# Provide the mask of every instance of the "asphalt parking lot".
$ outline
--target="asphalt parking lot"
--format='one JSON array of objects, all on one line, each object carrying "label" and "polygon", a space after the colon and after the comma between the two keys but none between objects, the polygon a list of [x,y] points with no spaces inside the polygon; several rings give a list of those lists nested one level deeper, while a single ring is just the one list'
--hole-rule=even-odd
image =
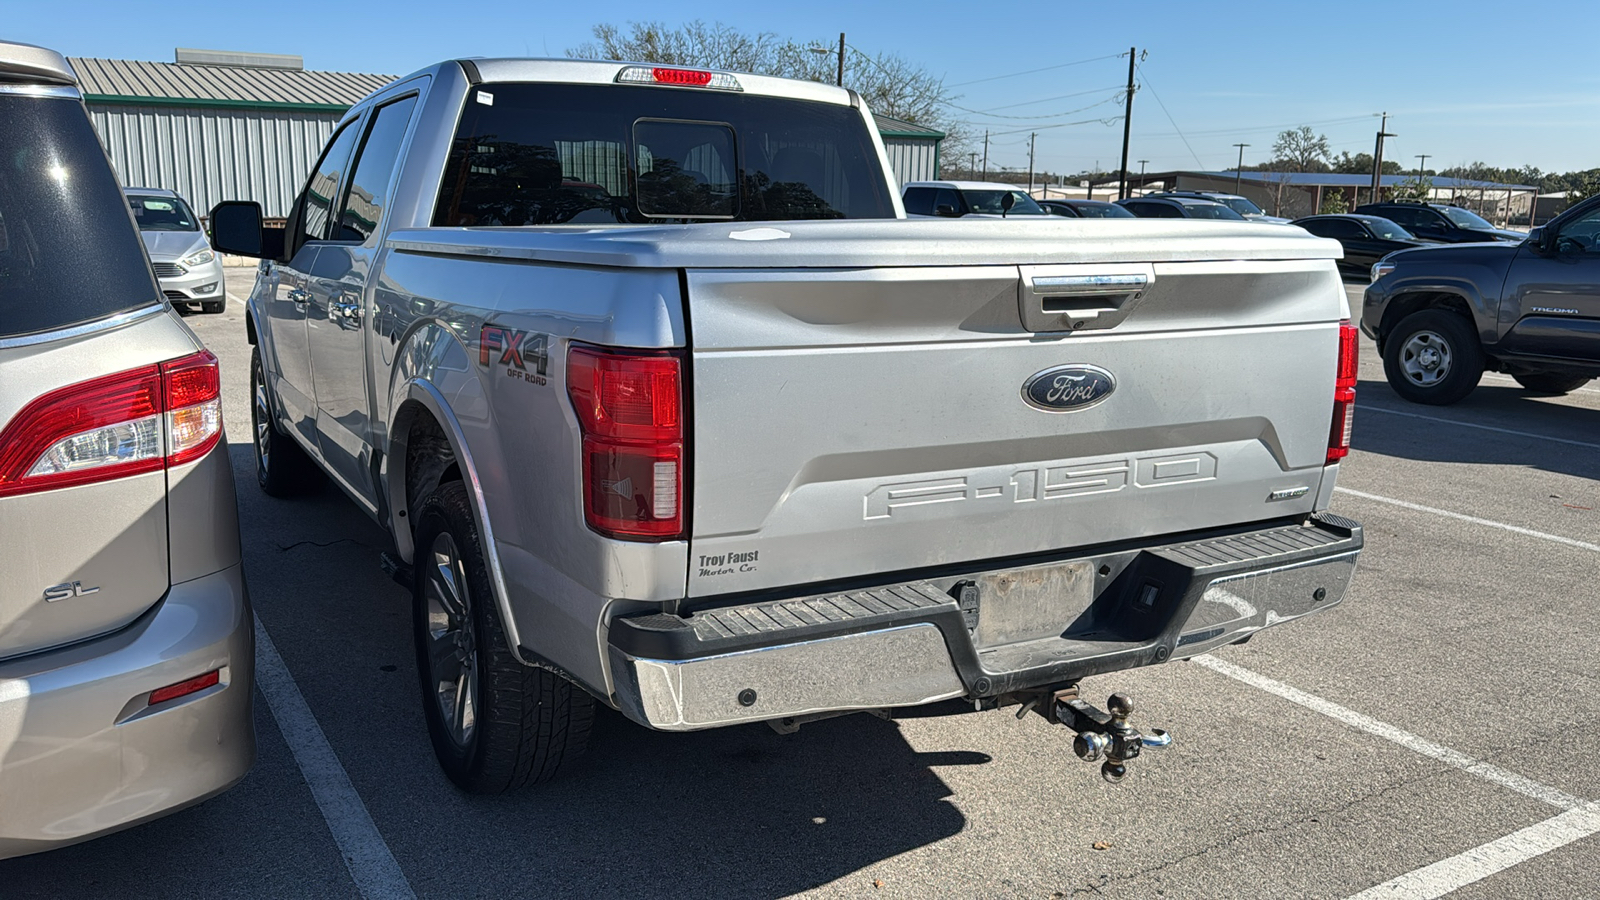
[{"label": "asphalt parking lot", "polygon": [[292,502],[267,498],[254,487],[242,303],[254,270],[230,268],[228,312],[186,320],[221,359],[250,590],[263,631],[256,720],[260,760],[242,785],[200,807],[88,844],[0,863],[0,897],[632,897],[636,896],[1145,897],[1512,897],[1593,896],[1600,863],[1600,681],[1592,637],[1600,631],[1600,382],[1564,398],[1536,398],[1492,374],[1468,401],[1446,409],[1406,405],[1386,387],[1372,344],[1364,341],[1354,451],[1344,466],[1334,510],[1366,524],[1367,545],[1350,596],[1336,609],[1201,659],[1087,680],[1093,700],[1120,689],[1136,698],[1136,722],[1170,729],[1176,747],[1138,760],[1127,783],[1111,787],[1071,754],[1068,732],[1004,711],[886,721],[863,714],[815,723],[785,737],[762,725],[686,735],[654,734],[607,712],[598,722],[590,759],[569,779],[514,795],[484,799],[458,793],[434,766],[415,685],[406,594],[377,569],[384,534],[334,488]]}]

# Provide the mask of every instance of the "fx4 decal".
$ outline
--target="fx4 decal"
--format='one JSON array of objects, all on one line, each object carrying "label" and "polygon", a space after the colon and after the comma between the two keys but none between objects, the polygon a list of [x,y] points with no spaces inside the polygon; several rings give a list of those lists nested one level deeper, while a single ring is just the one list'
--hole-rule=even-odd
[{"label": "fx4 decal", "polygon": [[496,365],[504,366],[506,375],[538,385],[545,385],[548,361],[549,336],[543,333],[531,332],[485,324],[480,332],[479,364],[486,368]]}]

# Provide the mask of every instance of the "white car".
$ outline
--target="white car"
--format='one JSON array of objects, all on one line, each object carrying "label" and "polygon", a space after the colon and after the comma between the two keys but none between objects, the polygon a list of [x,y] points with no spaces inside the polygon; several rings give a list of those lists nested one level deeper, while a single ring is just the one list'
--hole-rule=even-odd
[{"label": "white car", "polygon": [[226,294],[222,262],[210,246],[209,241],[187,203],[174,191],[148,188],[126,188],[125,192],[163,293],[174,304],[199,304],[204,313],[221,313],[225,310]]},{"label": "white car", "polygon": [[[1019,216],[1049,217],[1048,213],[1023,190],[1012,184],[965,181],[922,181],[906,183],[903,190],[903,204],[909,217],[961,217],[996,218]],[[1012,204],[1008,209],[1002,205],[1006,196],[1011,196]]]}]

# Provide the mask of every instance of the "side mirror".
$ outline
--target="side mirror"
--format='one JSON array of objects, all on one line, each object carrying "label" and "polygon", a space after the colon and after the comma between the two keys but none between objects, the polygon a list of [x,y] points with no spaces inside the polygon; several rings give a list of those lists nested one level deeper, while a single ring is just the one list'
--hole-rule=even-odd
[{"label": "side mirror", "polygon": [[1531,229],[1526,240],[1528,244],[1540,251],[1546,250],[1546,238],[1544,226],[1538,226]]},{"label": "side mirror", "polygon": [[221,253],[258,258],[263,258],[263,242],[262,211],[259,203],[252,201],[225,201],[216,205],[210,213],[211,233],[211,242],[213,249]]},{"label": "side mirror", "polygon": [[957,217],[957,213],[954,207],[948,204],[941,204],[936,206],[935,211],[935,215],[943,217]]}]

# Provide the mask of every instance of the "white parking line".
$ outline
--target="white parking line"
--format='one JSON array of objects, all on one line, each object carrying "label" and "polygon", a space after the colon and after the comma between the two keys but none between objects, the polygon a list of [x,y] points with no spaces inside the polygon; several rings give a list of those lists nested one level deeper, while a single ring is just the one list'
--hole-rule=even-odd
[{"label": "white parking line", "polygon": [[414,893],[315,718],[259,618],[254,619],[257,650],[256,682],[339,848],[349,872],[362,896],[368,900],[414,900]]},{"label": "white parking line", "polygon": [[1498,785],[1565,810],[1576,809],[1586,803],[1583,799],[1427,740],[1404,730],[1210,655],[1193,658],[1194,663],[1334,719],[1356,729],[1384,739]]},{"label": "white parking line", "polygon": [[1342,487],[1334,487],[1336,492],[1412,510],[1537,538],[1593,552],[1600,553],[1600,544],[1578,540],[1518,526],[1422,505]]},{"label": "white parking line", "polygon": [[1498,427],[1460,421],[1458,420],[1390,409],[1379,406],[1357,403],[1357,411],[1368,411],[1475,429],[1568,445],[1600,450],[1600,443],[1587,442]]},{"label": "white parking line", "polygon": [[1351,896],[1348,900],[1433,900],[1523,862],[1600,832],[1600,804],[1587,804],[1409,873],[1400,876]]}]

